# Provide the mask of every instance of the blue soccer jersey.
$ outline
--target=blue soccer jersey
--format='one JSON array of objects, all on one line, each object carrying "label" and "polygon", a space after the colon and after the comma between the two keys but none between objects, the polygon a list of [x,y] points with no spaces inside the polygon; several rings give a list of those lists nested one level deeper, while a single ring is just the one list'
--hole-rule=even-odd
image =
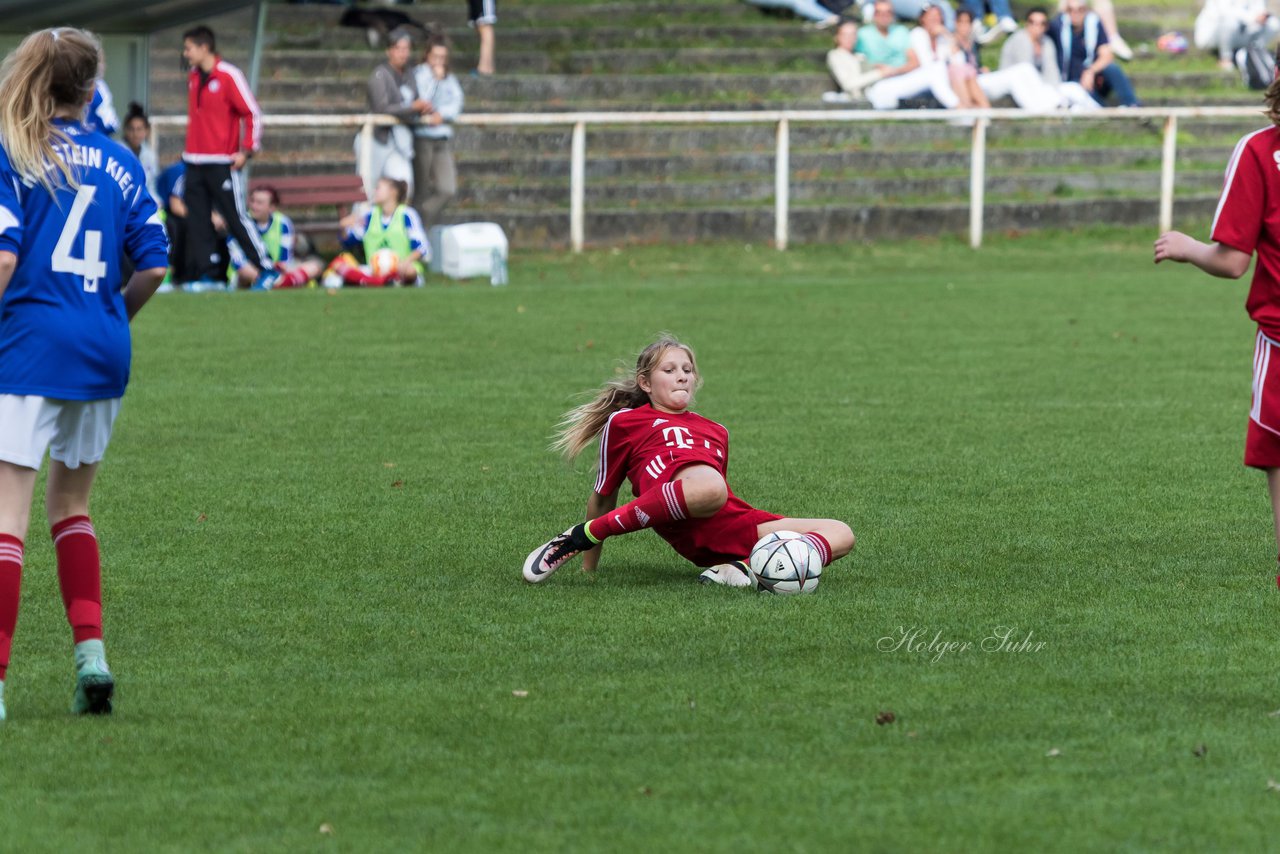
[{"label": "blue soccer jersey", "polygon": [[0,302],[0,393],[30,395],[69,400],[93,400],[122,397],[128,380],[131,355],[129,325],[122,292],[121,257],[126,254],[138,270],[167,267],[168,240],[146,186],[141,164],[123,146],[73,121],[55,122],[68,136],[71,144],[55,143],[79,180],[78,189],[62,186],[52,196],[42,185],[17,174],[0,144],[0,250],[16,253],[17,266]]}]

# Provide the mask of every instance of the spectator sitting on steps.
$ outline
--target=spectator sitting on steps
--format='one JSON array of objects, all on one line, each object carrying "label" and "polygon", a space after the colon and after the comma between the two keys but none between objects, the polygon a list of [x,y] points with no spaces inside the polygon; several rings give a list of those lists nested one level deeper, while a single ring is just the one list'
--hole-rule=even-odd
[{"label": "spectator sitting on steps", "polygon": [[1098,109],[1099,105],[1080,84],[1062,81],[1059,61],[1054,42],[1046,36],[1049,20],[1047,10],[1041,7],[1033,7],[1026,13],[1025,26],[1007,39],[1001,50],[999,68],[1003,70],[1027,63],[1037,71],[1043,83],[1056,91],[1059,95],[1062,106],[1071,110],[1084,111]]},{"label": "spectator sitting on steps", "polygon": [[865,56],[871,67],[882,72],[882,79],[869,87],[865,92],[874,109],[897,109],[902,99],[931,94],[944,108],[955,109],[960,102],[951,86],[945,64],[939,62],[923,63],[911,46],[911,37],[905,27],[896,22],[892,3],[888,0],[876,0],[872,17],[875,25],[862,27],[858,33],[857,51]]},{"label": "spectator sitting on steps", "polygon": [[836,28],[834,38],[834,46],[827,54],[826,60],[829,71],[839,87],[839,91],[824,93],[823,101],[838,103],[864,99],[864,88],[877,82],[884,76],[880,70],[867,68],[860,54],[854,52],[857,41],[859,27],[855,21],[844,18]]},{"label": "spectator sitting on steps", "polygon": [[981,70],[975,38],[973,14],[963,7],[957,14],[953,51],[948,63],[948,70],[952,85],[961,101],[961,109],[976,109],[989,108],[991,105],[978,80]]},{"label": "spectator sitting on steps", "polygon": [[1078,83],[1100,104],[1104,106],[1109,96],[1114,95],[1121,106],[1140,106],[1132,85],[1124,71],[1113,61],[1113,51],[1099,16],[1089,10],[1088,0],[1066,0],[1066,12],[1050,22],[1048,36],[1055,44],[1063,80]]},{"label": "spectator sitting on steps", "polygon": [[[279,193],[270,185],[262,185],[250,190],[248,206],[251,219],[276,269],[281,275],[274,287],[278,289],[302,287],[319,276],[324,265],[318,258],[297,258],[295,254],[295,228],[291,219],[278,211]],[[246,288],[252,287],[262,272],[250,261],[237,243],[233,239],[228,245],[233,272],[231,283],[233,287]]]},{"label": "spectator sitting on steps", "polygon": [[1270,14],[1264,0],[1206,0],[1203,10],[1196,18],[1194,30],[1194,40],[1196,47],[1205,50],[1216,50],[1220,69],[1235,70],[1234,58],[1238,50],[1256,47],[1265,50],[1269,42],[1280,34],[1280,20]]}]

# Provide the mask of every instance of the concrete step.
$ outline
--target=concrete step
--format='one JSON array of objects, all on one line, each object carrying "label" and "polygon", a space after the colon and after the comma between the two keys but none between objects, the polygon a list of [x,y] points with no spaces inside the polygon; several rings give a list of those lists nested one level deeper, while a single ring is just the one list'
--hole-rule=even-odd
[{"label": "concrete step", "polygon": [[[824,48],[832,43],[829,34],[797,27],[755,22],[741,23],[725,20],[720,22],[686,24],[658,22],[651,26],[618,26],[610,21],[601,26],[581,27],[566,26],[506,27],[500,24],[497,30],[498,43],[526,50],[556,51],[563,50],[678,46],[697,47],[745,45],[791,47],[809,44]],[[272,45],[283,48],[311,48],[356,47],[365,42],[363,31],[347,27],[326,26],[319,28],[275,31]],[[462,48],[469,50],[476,35],[464,27],[449,30],[449,36]]]},{"label": "concrete step", "polygon": [[[667,74],[587,75],[538,74],[503,76],[488,79],[467,77],[461,82],[469,102],[482,103],[574,104],[603,101],[641,105],[677,100],[720,100],[739,101],[774,96],[819,98],[833,88],[830,76],[822,71],[807,72],[737,73],[707,73],[688,76]],[[266,77],[260,83],[259,94],[262,101],[288,101],[337,106],[364,102],[368,68],[356,73],[302,78]],[[1237,76],[1229,73],[1190,73],[1169,75],[1133,75],[1140,96],[1160,97],[1165,90],[1195,91],[1203,95],[1260,97],[1239,87]]]},{"label": "concrete step", "polygon": [[[592,156],[635,154],[750,151],[771,152],[776,144],[776,129],[771,122],[743,125],[673,125],[589,126],[586,143]],[[941,123],[822,123],[796,122],[791,125],[790,143],[793,150],[829,150],[856,147],[884,148],[969,147],[970,130]],[[1136,120],[1117,119],[1107,122],[1052,120],[996,122],[988,129],[988,146],[1031,144],[1096,148],[1144,137],[1158,144],[1161,132]],[[462,125],[455,130],[455,148],[464,156],[527,156],[533,154],[563,155],[569,150],[572,132],[567,124],[554,127],[483,127]],[[345,153],[350,150],[355,130],[346,128],[272,128],[269,124],[264,134],[265,152]],[[1256,120],[1180,125],[1184,140],[1213,141],[1233,142],[1246,131],[1256,129]],[[176,134],[163,139],[177,146]]]},{"label": "concrete step", "polygon": [[[730,47],[692,48],[669,47],[606,51],[592,49],[549,53],[545,51],[503,50],[501,56],[503,75],[552,74],[568,75],[662,73],[676,76],[739,69],[805,71],[824,68],[825,48],[809,47],[745,48]],[[264,68],[271,66],[266,76],[272,79],[287,79],[318,76],[366,78],[370,71],[384,57],[380,52],[363,49],[326,51],[318,54],[310,49],[279,48],[270,50],[265,56]],[[455,46],[452,57],[455,71],[473,66],[474,51]]]},{"label": "concrete step", "polygon": [[[679,243],[731,240],[765,244],[773,242],[774,218],[770,207],[727,207],[659,212],[641,211],[587,211],[584,223],[586,242],[592,247],[660,242]],[[830,205],[794,208],[789,215],[790,236],[794,243],[863,241],[968,234],[968,203],[943,205]],[[1069,199],[1047,204],[1039,202],[992,202],[987,206],[984,218],[986,233],[1035,231],[1044,228],[1070,228],[1103,224],[1150,225],[1154,231],[1158,217],[1157,199]],[[566,246],[569,238],[568,216],[562,212],[486,211],[482,220],[500,223],[515,246]],[[1217,194],[1184,195],[1175,200],[1175,217],[1182,221],[1209,218],[1217,205]],[[451,223],[481,220],[474,213],[446,209],[443,221]]]},{"label": "concrete step", "polygon": [[[595,180],[640,181],[704,180],[710,176],[759,176],[763,180],[770,180],[774,169],[772,152],[707,155],[636,155],[588,158],[584,168],[588,186]],[[790,162],[795,177],[851,172],[892,176],[914,169],[926,175],[966,174],[970,159],[967,151],[912,151],[854,150],[822,152],[792,152]],[[1159,168],[1160,147],[1155,143],[1147,146],[1055,150],[1033,149],[989,150],[986,165],[989,173],[1030,169],[1074,171],[1082,169]],[[460,152],[458,156],[459,171],[469,181],[534,181],[569,180],[569,156],[516,158],[470,157]],[[304,156],[283,160],[264,158],[254,164],[254,176],[311,174],[355,170],[354,156],[344,161]],[[1187,146],[1178,149],[1178,161],[1189,166],[1225,163],[1231,151],[1230,145]]]},{"label": "concrete step", "polygon": [[[588,183],[584,201],[588,210],[710,206],[731,203],[771,204],[775,194],[771,174],[752,180],[744,176],[714,181],[616,184]],[[791,203],[800,205],[834,201],[903,204],[904,200],[933,198],[941,202],[967,198],[970,182],[967,175],[900,177],[824,176],[819,180],[794,180],[790,186]],[[1093,171],[1055,174],[990,174],[985,185],[986,194],[995,197],[1021,196],[1044,199],[1047,204],[1071,197],[1159,193],[1158,170]],[[464,180],[453,206],[458,209],[478,210],[507,209],[569,210],[568,184],[487,184]],[[1179,170],[1178,187],[1180,193],[1208,193],[1221,189],[1222,170]]]}]

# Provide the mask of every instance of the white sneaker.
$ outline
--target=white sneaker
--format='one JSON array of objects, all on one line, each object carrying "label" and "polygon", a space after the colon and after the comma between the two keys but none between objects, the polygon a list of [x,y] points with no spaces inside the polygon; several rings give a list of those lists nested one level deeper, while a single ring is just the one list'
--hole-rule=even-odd
[{"label": "white sneaker", "polygon": [[1006,16],[1000,19],[998,23],[998,28],[1007,34],[1011,34],[1017,31],[1018,25],[1016,21],[1011,17]]},{"label": "white sneaker", "polygon": [[849,93],[841,91],[830,91],[822,93],[822,102],[830,104],[845,104],[854,102],[854,97]]},{"label": "white sneaker", "polygon": [[1132,49],[1122,37],[1117,36],[1115,39],[1110,40],[1110,45],[1115,56],[1122,61],[1128,62],[1133,59],[1134,54]]},{"label": "white sneaker", "polygon": [[733,561],[703,570],[698,579],[701,584],[717,584],[732,587],[756,587],[755,582],[743,561]]},{"label": "white sneaker", "polygon": [[984,45],[989,44],[1000,36],[1000,31],[997,27],[988,28],[982,23],[978,21],[974,21],[972,26],[975,41],[979,44]]}]

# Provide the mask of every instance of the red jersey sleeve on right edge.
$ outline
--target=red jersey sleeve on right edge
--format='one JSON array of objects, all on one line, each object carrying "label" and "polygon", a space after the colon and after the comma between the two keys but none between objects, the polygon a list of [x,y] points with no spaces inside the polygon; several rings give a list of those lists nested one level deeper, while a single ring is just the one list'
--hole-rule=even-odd
[{"label": "red jersey sleeve on right edge", "polygon": [[1264,219],[1265,209],[1266,177],[1258,160],[1257,148],[1249,143],[1258,136],[1252,134],[1240,140],[1227,167],[1223,191],[1214,219],[1211,235],[1211,240],[1252,255],[1256,247]]}]

